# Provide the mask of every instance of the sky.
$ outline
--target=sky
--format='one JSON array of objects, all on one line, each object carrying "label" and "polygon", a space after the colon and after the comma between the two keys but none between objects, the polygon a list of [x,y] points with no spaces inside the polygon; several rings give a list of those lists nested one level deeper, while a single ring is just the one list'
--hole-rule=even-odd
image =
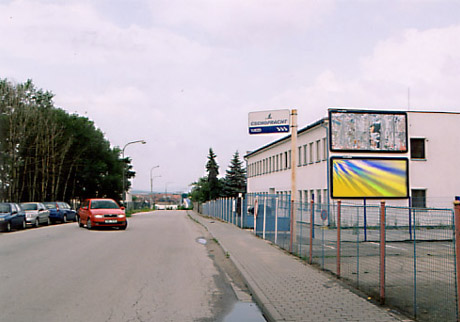
[{"label": "sky", "polygon": [[[204,175],[209,147],[215,151],[222,177],[237,150],[241,156],[279,138],[277,135],[248,135],[248,112],[283,109],[297,109],[299,129],[326,116],[328,107],[346,107],[364,109],[440,111],[460,112],[460,0],[386,0],[316,0],[129,0],[0,0],[0,77],[16,83],[32,79],[36,87],[53,92],[56,106],[92,119],[112,146],[125,147],[125,155],[131,158],[136,175],[132,181],[133,189],[150,191],[152,178],[154,192],[174,192],[189,191],[193,182]],[[137,140],[146,140],[146,144],[125,144]]]}]

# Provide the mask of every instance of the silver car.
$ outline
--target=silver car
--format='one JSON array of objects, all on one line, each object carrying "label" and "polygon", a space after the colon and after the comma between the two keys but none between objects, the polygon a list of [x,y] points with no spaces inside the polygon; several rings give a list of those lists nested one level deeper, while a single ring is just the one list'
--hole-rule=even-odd
[{"label": "silver car", "polygon": [[27,202],[25,203],[21,203],[21,206],[24,210],[26,214],[26,223],[32,226],[37,227],[41,224],[50,225],[50,217],[49,219],[50,212],[44,204],[39,202]]}]

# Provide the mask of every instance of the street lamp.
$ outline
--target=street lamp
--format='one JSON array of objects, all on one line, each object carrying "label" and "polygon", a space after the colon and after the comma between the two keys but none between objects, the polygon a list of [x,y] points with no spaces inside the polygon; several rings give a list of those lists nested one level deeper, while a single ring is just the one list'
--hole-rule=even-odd
[{"label": "street lamp", "polygon": [[[138,140],[129,142],[127,144],[126,143],[122,150],[122,158],[124,162],[125,157],[124,152],[127,146],[131,144],[138,143],[146,144],[146,141],[144,140]],[[124,164],[123,169],[123,191],[122,189],[123,197],[123,205],[126,209],[125,198],[126,200],[125,187],[125,172],[126,168]]]},{"label": "street lamp", "polygon": [[[159,167],[159,165],[152,167],[150,171],[150,178],[151,194],[150,196],[151,206],[153,202],[153,181],[152,172],[154,169]],[[157,176],[155,177],[159,177],[161,176]]]}]

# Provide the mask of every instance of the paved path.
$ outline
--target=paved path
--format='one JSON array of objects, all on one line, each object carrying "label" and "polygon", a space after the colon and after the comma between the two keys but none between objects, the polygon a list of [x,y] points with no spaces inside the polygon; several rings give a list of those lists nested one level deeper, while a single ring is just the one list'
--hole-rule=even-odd
[{"label": "paved path", "polygon": [[240,229],[230,224],[200,216],[193,211],[189,211],[190,216],[205,226],[208,230],[224,249],[241,272],[261,309],[269,321],[313,321],[317,322],[328,321],[411,321],[410,319],[400,317],[390,313],[387,309],[377,306],[349,290],[338,282],[335,278],[308,265],[268,242],[254,236],[251,232]]}]

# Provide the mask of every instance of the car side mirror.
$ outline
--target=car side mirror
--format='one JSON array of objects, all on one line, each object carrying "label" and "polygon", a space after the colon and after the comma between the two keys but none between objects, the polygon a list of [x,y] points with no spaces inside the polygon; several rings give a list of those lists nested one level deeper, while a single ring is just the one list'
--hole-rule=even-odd
[{"label": "car side mirror", "polygon": [[123,206],[119,209],[124,210],[125,210],[125,207]]}]

